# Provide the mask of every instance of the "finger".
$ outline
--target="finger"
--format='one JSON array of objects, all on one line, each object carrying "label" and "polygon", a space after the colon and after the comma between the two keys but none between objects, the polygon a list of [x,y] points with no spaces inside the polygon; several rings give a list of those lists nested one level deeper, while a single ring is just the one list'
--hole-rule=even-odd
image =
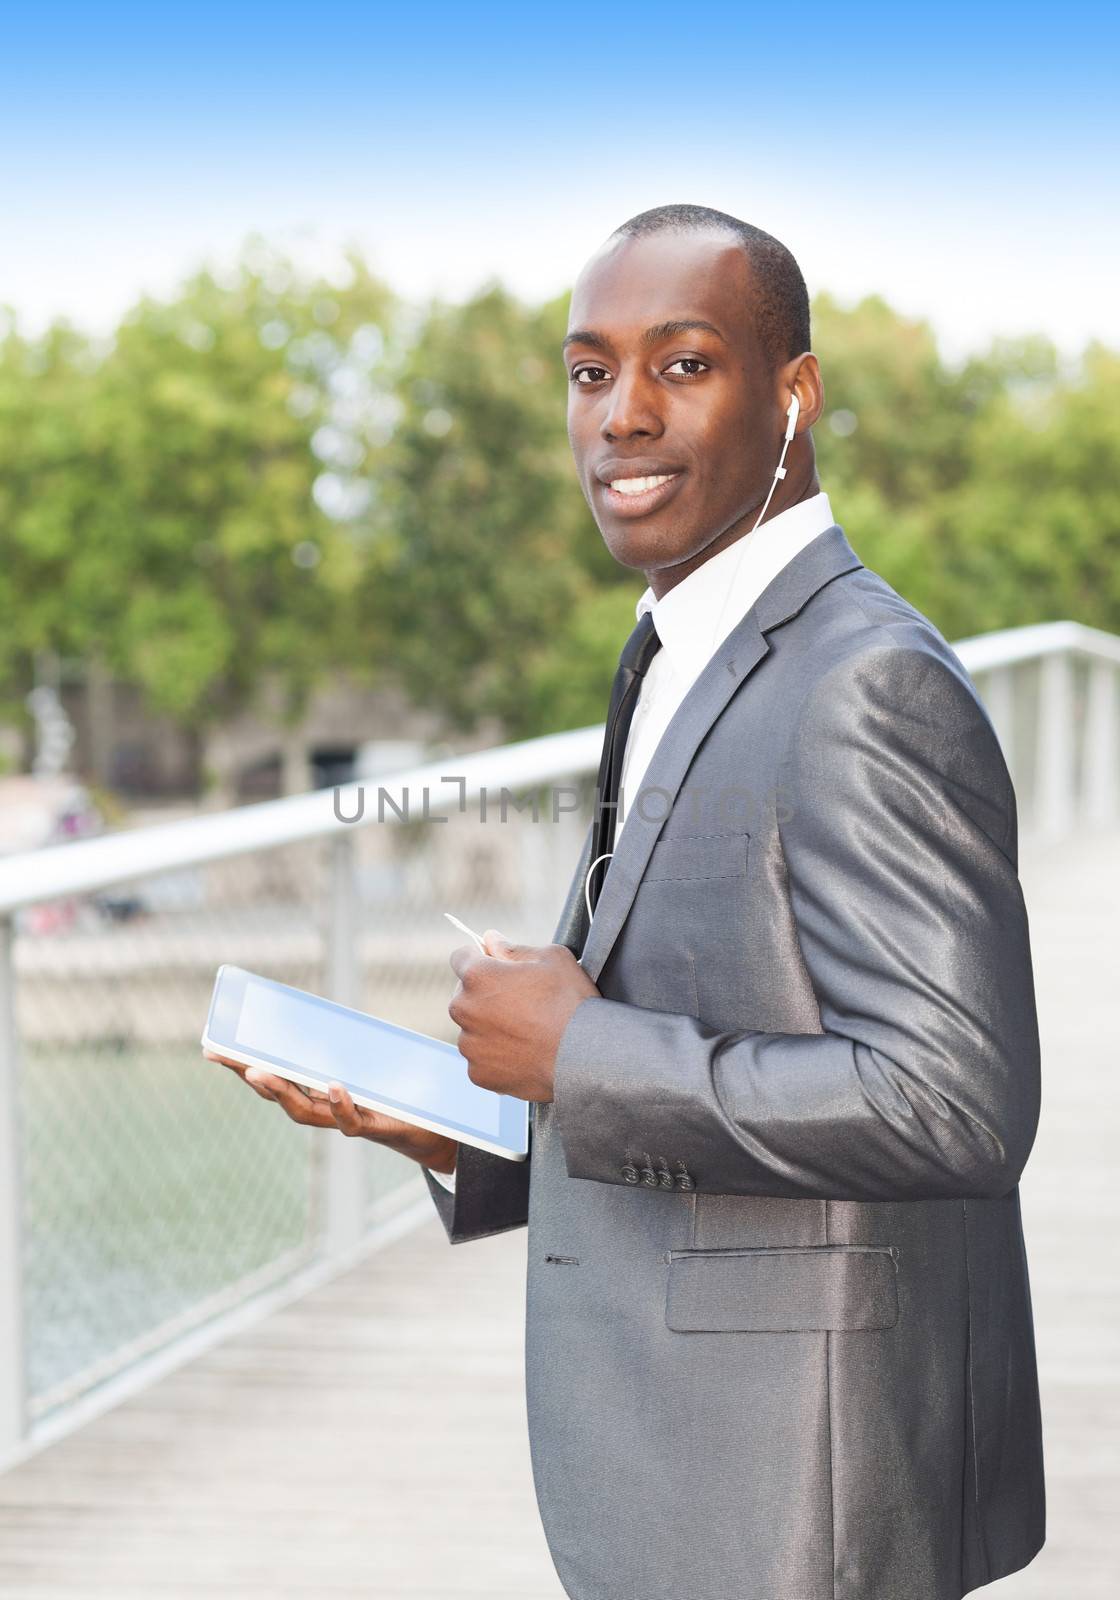
[{"label": "finger", "polygon": [[[265,1098],[275,1098],[270,1085],[266,1082],[263,1091],[261,1087],[262,1074],[261,1069],[250,1069],[243,1063],[217,1053],[204,1051],[205,1058],[222,1064],[259,1092]],[[251,1070],[257,1075],[252,1079],[248,1075]]]},{"label": "finger", "polygon": [[279,1087],[285,1090],[292,1089],[305,1098],[313,1100],[326,1100],[325,1092],[282,1076],[273,1075],[267,1080],[269,1086],[274,1090]]},{"label": "finger", "polygon": [[[277,1081],[288,1084],[289,1080],[277,1080],[260,1068],[249,1068],[243,1063],[215,1052],[203,1050],[204,1058],[224,1065],[257,1088],[263,1082],[265,1087],[274,1092]],[[315,1098],[325,1098],[322,1092],[302,1085],[296,1086],[307,1096]],[[255,1075],[251,1078],[247,1077],[250,1072]]]},{"label": "finger", "polygon": [[275,1101],[278,1097],[273,1087],[273,1081],[268,1074],[263,1073],[260,1068],[244,1068],[242,1074],[244,1081],[263,1098]]},{"label": "finger", "polygon": [[204,1058],[224,1065],[234,1070],[241,1072],[245,1071],[244,1064],[215,1052],[209,1051],[202,1051]]},{"label": "finger", "polygon": [[350,1094],[341,1084],[331,1082],[328,1086],[328,1108],[334,1121],[346,1132],[356,1132],[358,1124],[357,1108]]},{"label": "finger", "polygon": [[482,935],[488,954],[492,957],[508,960],[519,960],[534,959],[535,953],[532,947],[511,942],[496,929],[486,929]]},{"label": "finger", "polygon": [[384,1135],[394,1131],[397,1120],[357,1105],[348,1090],[340,1083],[331,1083],[328,1087],[328,1104],[332,1118],[343,1132],[354,1135]]},{"label": "finger", "polygon": [[264,1096],[286,1105],[299,1106],[311,1100],[310,1092],[304,1087],[278,1075],[268,1073],[261,1067],[246,1068],[245,1079]]},{"label": "finger", "polygon": [[292,1120],[302,1125],[318,1127],[330,1127],[334,1124],[327,1108],[327,1099],[321,1095],[313,1097],[303,1092],[302,1088],[279,1076],[265,1073],[260,1068],[252,1068],[247,1075],[247,1079],[262,1097],[274,1099]]},{"label": "finger", "polygon": [[247,1081],[246,1076],[247,1069],[244,1064],[233,1060],[217,1056],[210,1058],[218,1061],[240,1078],[243,1082]]},{"label": "finger", "polygon": [[458,977],[462,978],[465,972],[478,962],[487,959],[473,943],[456,947],[450,954],[449,963]]}]

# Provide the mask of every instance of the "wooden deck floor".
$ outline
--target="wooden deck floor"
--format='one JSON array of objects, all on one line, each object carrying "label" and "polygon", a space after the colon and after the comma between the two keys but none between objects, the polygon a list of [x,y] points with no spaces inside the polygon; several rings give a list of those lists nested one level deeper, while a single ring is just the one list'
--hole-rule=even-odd
[{"label": "wooden deck floor", "polygon": [[[279,1600],[358,1595],[374,1600],[456,1600],[480,1596],[562,1600],[537,1517],[526,1439],[522,1378],[524,1230],[451,1250],[434,1219],[327,1285],[221,1345],[0,1477],[0,1595],[10,1600]],[[1044,1120],[1022,1187],[1044,1393],[1049,1511],[1048,1545],[1028,1569],[985,1591],[1004,1600],[1104,1600],[1120,1590],[1120,1539],[1115,1511],[1120,1480],[1120,1295],[1115,1242],[1120,1199],[1114,1174],[1120,1133],[1120,1060],[1113,994],[1117,981],[1120,837],[1080,842],[1024,863],[1044,1044]]]}]

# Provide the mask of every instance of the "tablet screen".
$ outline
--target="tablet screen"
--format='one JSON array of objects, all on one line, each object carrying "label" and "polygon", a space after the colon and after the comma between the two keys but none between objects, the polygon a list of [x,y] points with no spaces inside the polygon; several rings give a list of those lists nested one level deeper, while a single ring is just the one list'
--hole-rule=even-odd
[{"label": "tablet screen", "polygon": [[339,1081],[351,1090],[381,1101],[386,1107],[433,1117],[464,1133],[476,1133],[514,1148],[525,1148],[519,1129],[525,1122],[525,1103],[473,1084],[467,1074],[467,1061],[455,1046],[235,967],[223,966],[218,975],[208,1026],[209,1037],[281,1066],[288,1066],[324,1081]]}]

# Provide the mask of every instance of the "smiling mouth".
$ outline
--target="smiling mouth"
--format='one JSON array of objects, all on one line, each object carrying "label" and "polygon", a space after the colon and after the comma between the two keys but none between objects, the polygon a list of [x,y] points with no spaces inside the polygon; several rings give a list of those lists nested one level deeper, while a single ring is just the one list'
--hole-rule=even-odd
[{"label": "smiling mouth", "polygon": [[644,515],[657,508],[671,498],[684,473],[679,471],[668,474],[616,478],[601,486],[601,491],[610,508],[617,514],[632,516]]},{"label": "smiling mouth", "polygon": [[611,481],[609,486],[613,491],[629,495],[636,495],[650,490],[670,481],[678,474],[666,474],[664,475],[627,478],[619,478]]}]

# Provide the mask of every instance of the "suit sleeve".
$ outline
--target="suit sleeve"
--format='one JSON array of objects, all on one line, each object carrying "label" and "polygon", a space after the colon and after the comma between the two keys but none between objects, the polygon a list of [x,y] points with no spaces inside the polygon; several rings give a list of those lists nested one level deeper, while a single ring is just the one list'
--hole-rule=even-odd
[{"label": "suit sleeve", "polygon": [[555,1071],[555,1115],[570,1177],[620,1184],[627,1150],[652,1151],[685,1164],[699,1193],[870,1200],[1000,1196],[1015,1187],[1034,1140],[1040,1101],[1039,1045],[1027,916],[1015,863],[1015,797],[995,733],[963,669],[931,652],[891,644],[834,666],[811,689],[792,728],[780,778],[788,800],[779,828],[801,958],[817,999],[821,1032],[718,1031],[700,1019],[593,996],[580,1003],[561,1037]]},{"label": "suit sleeve", "polygon": [[422,1168],[424,1178],[451,1244],[467,1242],[525,1225],[527,1221],[530,1157],[517,1162],[460,1142],[456,1163],[456,1181],[454,1190],[448,1190],[428,1168]]},{"label": "suit sleeve", "polygon": [[[530,1154],[520,1163],[461,1142],[457,1153],[453,1188],[449,1188],[427,1168],[421,1168],[438,1215],[452,1244],[467,1242],[527,1224],[532,1152],[532,1123],[530,1119]],[[593,823],[587,829],[577,865],[568,890],[552,942],[566,944],[578,958],[586,931],[583,895],[584,876],[590,862]]]}]

